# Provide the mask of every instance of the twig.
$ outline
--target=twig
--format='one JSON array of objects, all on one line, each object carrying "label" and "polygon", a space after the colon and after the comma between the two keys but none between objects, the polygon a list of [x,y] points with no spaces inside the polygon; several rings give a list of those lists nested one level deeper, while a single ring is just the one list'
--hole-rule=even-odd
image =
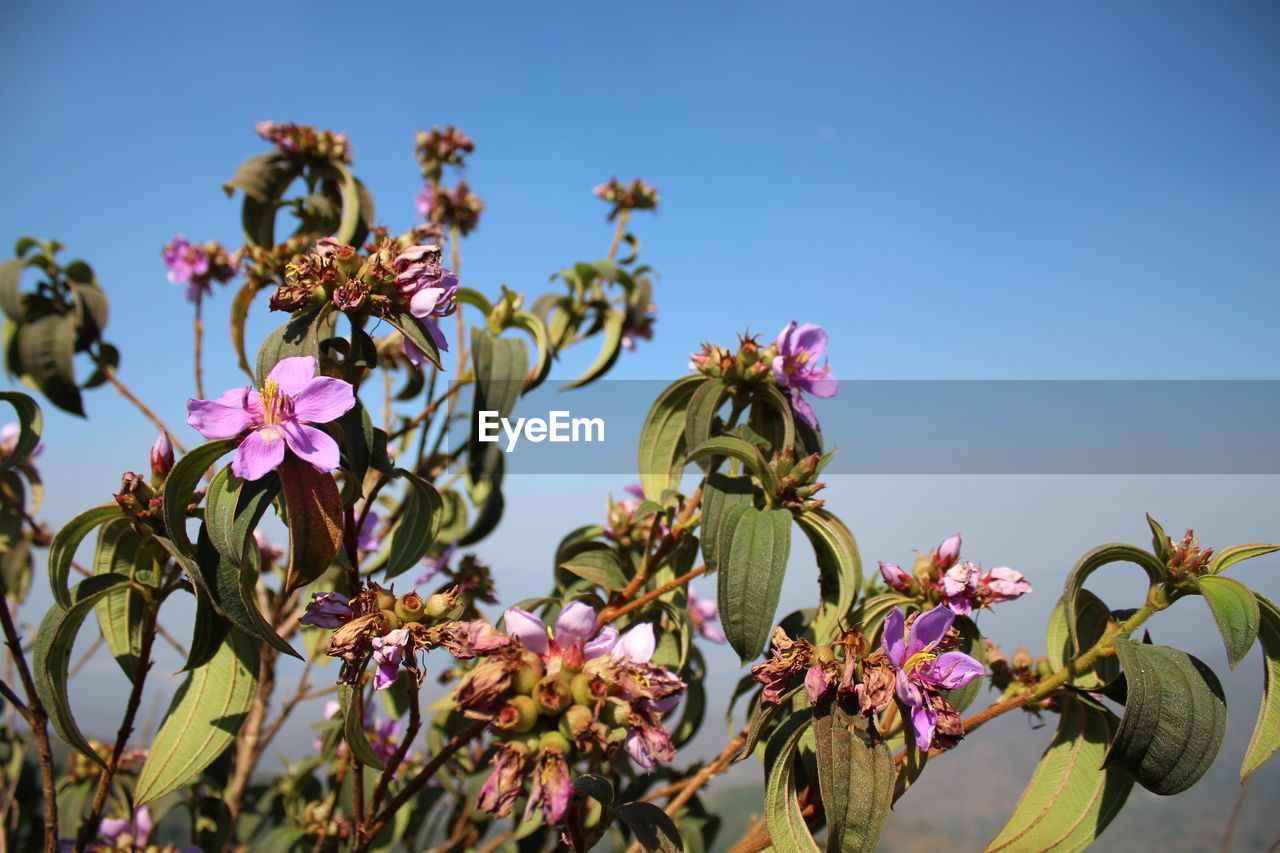
[{"label": "twig", "polygon": [[198,399],[205,399],[202,374],[202,348],[204,324],[202,318],[202,294],[197,293],[195,301],[195,311],[193,321],[193,358],[196,395]]},{"label": "twig", "polygon": [[1248,790],[1249,779],[1242,784],[1228,821],[1222,847],[1222,853],[1228,853],[1238,820],[1242,810]]},{"label": "twig", "polygon": [[48,717],[36,691],[31,673],[21,649],[21,642],[8,605],[6,587],[0,580],[0,617],[6,642],[10,650],[12,661],[27,697],[27,703],[23,704],[8,686],[0,682],[11,705],[26,721],[36,741],[44,810],[44,853],[57,853],[59,839],[55,780],[52,753],[47,727]]},{"label": "twig", "polygon": [[629,209],[623,208],[618,215],[617,224],[615,231],[608,253],[607,257],[610,261],[615,259],[622,240],[625,233],[625,228],[628,222],[630,213]]},{"label": "twig", "polygon": [[607,624],[665,594],[684,585],[705,573],[708,567],[704,564],[624,605],[609,613],[608,617],[600,620],[600,625]]},{"label": "twig", "polygon": [[89,355],[110,384],[158,428],[169,436],[170,441],[179,453],[186,453],[186,448],[158,416],[135,395],[116,375],[115,370],[104,362],[99,354],[90,350]]}]

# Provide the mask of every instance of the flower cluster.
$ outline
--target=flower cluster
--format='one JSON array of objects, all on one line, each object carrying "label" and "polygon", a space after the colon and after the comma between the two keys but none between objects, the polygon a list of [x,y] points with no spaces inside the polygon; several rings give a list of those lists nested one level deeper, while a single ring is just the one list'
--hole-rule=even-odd
[{"label": "flower cluster", "polygon": [[430,184],[440,183],[445,166],[463,166],[464,155],[473,153],[475,149],[474,142],[464,133],[453,125],[448,125],[443,130],[434,126],[430,132],[419,130],[415,135],[415,153],[422,171],[423,178]]},{"label": "flower cluster", "polygon": [[656,644],[652,626],[642,622],[621,635],[613,626],[597,627],[597,613],[583,602],[572,602],[563,608],[552,629],[529,612],[513,608],[505,612],[506,643],[477,655],[479,660],[454,691],[455,700],[466,715],[490,721],[499,738],[490,761],[494,768],[482,790],[477,806],[498,818],[509,815],[520,796],[527,796],[525,820],[540,812],[545,824],[562,824],[572,797],[571,765],[580,761],[596,766],[623,751],[644,771],[674,758],[675,750],[661,717],[679,703],[685,686],[672,672],[651,663]]},{"label": "flower cluster", "polygon": [[484,206],[480,197],[471,190],[466,181],[460,179],[452,190],[438,183],[428,181],[416,197],[417,210],[420,217],[443,226],[455,226],[462,236],[466,236],[477,227]]},{"label": "flower cluster", "polygon": [[652,340],[657,316],[658,307],[656,303],[650,302],[644,306],[644,310],[627,311],[626,324],[623,330],[621,344],[623,348],[632,351],[636,349],[639,340]]},{"label": "flower cluster", "polygon": [[660,200],[657,189],[639,178],[634,179],[629,185],[621,182],[615,177],[611,177],[608,182],[593,187],[593,194],[598,198],[613,206],[607,218],[611,222],[623,211],[656,209]]},{"label": "flower cluster", "polygon": [[173,284],[186,284],[186,299],[194,303],[212,293],[212,282],[225,283],[233,278],[238,271],[240,260],[238,254],[230,254],[216,241],[208,241],[199,245],[191,243],[180,234],[162,249],[162,261],[169,271],[168,278]]},{"label": "flower cluster", "polygon": [[824,501],[813,497],[817,493],[825,488],[825,484],[816,480],[830,458],[816,453],[797,459],[793,448],[788,448],[784,451],[775,453],[769,463],[779,483],[778,500],[780,505],[788,508],[800,510],[810,510],[817,509],[824,505]]},{"label": "flower cluster", "polygon": [[286,448],[323,473],[338,467],[340,455],[337,443],[329,434],[308,423],[331,423],[355,405],[354,388],[343,380],[317,375],[318,361],[309,355],[282,358],[269,373],[260,391],[248,386],[227,391],[214,400],[188,399],[188,423],[207,439],[226,439],[248,432],[237,448],[232,464],[233,474],[247,480],[258,480],[284,461]]},{"label": "flower cluster", "polygon": [[276,146],[277,150],[286,155],[308,156],[336,160],[349,164],[352,159],[352,150],[347,134],[318,129],[312,126],[263,121],[255,124],[255,130],[260,137]]},{"label": "flower cluster", "polygon": [[837,393],[839,384],[825,362],[819,365],[828,344],[828,334],[817,324],[797,324],[793,319],[780,333],[769,347],[761,347],[755,336],[741,335],[737,353],[706,342],[700,351],[691,356],[690,368],[709,376],[732,382],[757,383],[769,378],[786,394],[796,416],[811,428],[817,428],[818,422],[812,406],[802,395],[829,398]]},{"label": "flower cluster", "polygon": [[1198,539],[1192,530],[1188,529],[1182,539],[1177,544],[1173,543],[1170,537],[1165,536],[1165,546],[1169,555],[1166,564],[1170,577],[1176,580],[1193,579],[1205,573],[1215,549],[1201,549]]},{"label": "flower cluster", "polygon": [[752,668],[753,677],[764,685],[762,700],[778,705],[800,680],[812,704],[833,698],[869,716],[884,712],[895,699],[911,722],[916,745],[923,750],[952,747],[963,735],[959,715],[940,691],[961,688],[984,674],[984,667],[975,659],[956,649],[961,636],[953,627],[955,615],[949,608],[940,607],[905,618],[901,608],[895,608],[885,620],[881,648],[873,650],[864,635],[852,630],[831,646],[814,646],[803,638],[789,639],[780,627],[774,630],[771,659]]},{"label": "flower cluster", "polygon": [[604,536],[624,548],[648,542],[651,535],[658,538],[667,535],[668,530],[657,514],[656,509],[640,517],[636,517],[636,512],[644,498],[643,489],[638,485],[629,485],[624,489],[632,498],[619,501],[609,499],[606,523],[602,531]]},{"label": "flower cluster", "polygon": [[879,566],[882,578],[888,586],[905,593],[915,595],[926,601],[943,603],[957,615],[969,616],[976,610],[998,603],[1010,601],[1034,590],[1021,573],[1005,566],[986,570],[971,562],[959,560],[961,536],[957,534],[943,541],[935,550],[918,558],[910,574],[897,565],[880,561]]}]

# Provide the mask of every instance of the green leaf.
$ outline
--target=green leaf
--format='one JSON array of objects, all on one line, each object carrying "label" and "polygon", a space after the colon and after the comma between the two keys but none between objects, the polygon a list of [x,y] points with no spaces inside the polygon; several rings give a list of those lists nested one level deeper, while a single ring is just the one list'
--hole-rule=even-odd
[{"label": "green leaf", "polygon": [[856,541],[848,528],[837,516],[823,508],[803,512],[796,515],[796,521],[813,546],[819,570],[820,602],[818,614],[813,625],[817,643],[825,643],[837,638],[843,621],[852,608],[862,584],[862,570],[860,556]]},{"label": "green leaf", "polygon": [[205,531],[212,545],[225,560],[237,567],[245,565],[246,550],[258,548],[253,533],[265,512],[281,490],[280,479],[274,471],[255,481],[248,481],[237,477],[228,465],[217,473],[206,490]]},{"label": "green leaf", "polygon": [[1059,725],[1007,823],[986,848],[989,853],[1003,850],[1036,853],[1080,851],[1090,846],[1122,808],[1132,787],[1133,779],[1121,769],[1103,769],[1102,763],[1120,721],[1110,712],[1063,695]]},{"label": "green leaf", "polygon": [[49,568],[50,586],[55,600],[60,608],[67,609],[71,607],[73,599],[68,583],[71,566],[76,552],[83,540],[94,528],[113,519],[123,518],[123,513],[117,504],[111,503],[82,512],[64,525],[54,537],[49,549]]},{"label": "green leaf", "polygon": [[807,709],[795,713],[780,726],[770,739],[766,752],[765,768],[766,780],[765,805],[765,818],[773,850],[777,853],[820,853],[803,818],[797,798],[793,759],[800,741],[814,717]]},{"label": "green leaf", "polygon": [[620,819],[624,821],[634,834],[637,841],[647,853],[683,853],[684,847],[677,827],[670,817],[658,806],[649,802],[631,802],[617,806],[614,810]]},{"label": "green leaf", "polygon": [[813,727],[818,778],[828,829],[826,849],[830,853],[870,853],[876,849],[888,815],[895,787],[894,759],[886,743],[867,727],[865,717],[849,715],[834,703],[825,702],[815,708]]},{"label": "green leaf", "polygon": [[623,589],[627,584],[627,579],[623,573],[621,565],[615,553],[611,550],[598,548],[580,552],[562,564],[561,567],[586,580],[606,590],[615,591]]},{"label": "green leaf", "polygon": [[76,382],[73,359],[75,339],[75,322],[72,316],[59,313],[50,313],[24,322],[18,329],[14,345],[22,366],[22,372],[32,380],[49,401],[60,409],[83,417],[84,413],[80,390]]},{"label": "green leaf", "polygon": [[1087,577],[1103,566],[1118,562],[1131,562],[1141,567],[1147,574],[1151,585],[1155,586],[1166,579],[1166,567],[1154,555],[1132,545],[1120,543],[1109,543],[1092,549],[1080,558],[1070,572],[1066,582],[1062,599],[1068,630],[1072,643],[1071,657],[1082,647],[1076,632],[1079,622],[1076,599]]},{"label": "green leaf", "polygon": [[498,464],[497,458],[502,452],[502,436],[499,430],[499,442],[480,442],[479,437],[480,412],[497,412],[499,418],[510,418],[522,391],[528,366],[527,344],[521,339],[494,337],[478,327],[471,331],[472,356],[476,385],[474,397],[472,431],[469,443],[469,471],[472,482],[477,482],[483,476],[492,474]]},{"label": "green leaf", "polygon": [[1159,560],[1167,565],[1169,559],[1173,556],[1170,539],[1160,524],[1148,513],[1146,518],[1152,533],[1152,550]]},{"label": "green leaf", "polygon": [[618,359],[622,348],[622,338],[626,313],[606,308],[603,324],[603,342],[600,351],[591,365],[577,378],[562,386],[561,390],[583,387],[604,375]]},{"label": "green leaf", "polygon": [[728,554],[728,547],[732,537],[721,540],[725,520],[729,515],[730,508],[737,506],[753,506],[754,488],[749,475],[733,476],[720,472],[713,472],[707,476],[703,492],[701,525],[702,531],[702,548],[709,574],[717,573]]},{"label": "green leaf", "polygon": [[[145,617],[145,602],[139,591],[130,586],[114,590],[98,603],[95,610],[101,633],[109,651],[131,681],[135,678],[140,661]],[[158,578],[155,574],[155,544],[143,539],[126,517],[108,521],[100,530],[93,568],[94,575],[113,574],[133,578],[139,582],[154,586]]]},{"label": "green leaf", "polygon": [[660,500],[664,491],[677,487],[681,470],[684,466],[685,444],[684,440],[687,409],[695,391],[707,381],[706,377],[694,375],[677,380],[661,392],[649,410],[640,435],[638,455],[638,470],[644,494],[651,500]]},{"label": "green leaf", "polygon": [[195,492],[205,473],[216,461],[237,447],[241,439],[230,438],[211,442],[193,449],[177,460],[166,479],[162,495],[162,509],[168,537],[177,547],[179,552],[189,557],[194,557],[196,552],[186,528],[187,511]]},{"label": "green leaf", "polygon": [[242,162],[231,179],[224,184],[223,188],[229,198],[237,188],[256,200],[264,202],[272,200],[274,187],[278,182],[277,174],[283,163],[283,158],[278,152],[271,152],[255,155]]},{"label": "green leaf", "polygon": [[320,341],[328,337],[337,319],[329,309],[333,306],[327,304],[310,309],[291,318],[265,338],[259,349],[256,364],[256,385],[263,386],[270,372],[280,360],[289,357],[307,356],[320,358]]},{"label": "green leaf", "polygon": [[70,659],[75,639],[87,616],[97,603],[114,590],[130,583],[129,578],[119,575],[96,575],[85,579],[73,589],[70,605],[65,609],[57,604],[48,611],[39,628],[32,651],[32,675],[39,698],[49,714],[50,723],[64,742],[99,764],[103,762],[85,739],[72,712],[68,692]]},{"label": "green leaf", "polygon": [[721,541],[731,537],[727,560],[718,572],[718,599],[722,626],[728,641],[744,663],[757,657],[764,648],[773,625],[790,549],[791,512],[784,510],[759,511],[752,507],[734,507],[722,522]]},{"label": "green leaf", "polygon": [[386,579],[394,578],[416,565],[430,550],[437,538],[442,523],[444,506],[443,501],[433,485],[407,470],[395,469],[394,476],[405,479],[408,485],[402,505],[400,518],[392,534],[386,563],[384,569]]},{"label": "green leaf", "polygon": [[516,311],[511,318],[511,326],[526,332],[533,338],[537,352],[537,358],[525,392],[530,391],[542,384],[548,376],[555,353],[547,328],[542,319],[531,313],[523,311]]},{"label": "green leaf", "polygon": [[1239,562],[1279,551],[1280,545],[1259,543],[1239,545],[1226,548],[1212,558],[1208,567],[1208,574],[1217,575]]},{"label": "green leaf", "polygon": [[573,779],[573,787],[576,793],[591,797],[607,807],[614,803],[614,787],[606,777],[596,774],[585,774]]},{"label": "green leaf", "polygon": [[[722,380],[708,379],[703,377],[701,382],[696,384],[689,399],[684,422],[684,444],[686,448],[695,448],[700,446],[712,437],[717,413],[728,395],[728,388]],[[681,463],[681,468],[688,462]]]},{"label": "green leaf", "polygon": [[442,371],[443,367],[438,348],[433,339],[424,331],[420,322],[405,309],[395,309],[387,318],[388,322],[402,334],[406,340],[414,345],[436,369]]},{"label": "green leaf", "polygon": [[0,471],[6,470],[27,460],[38,445],[43,431],[43,418],[41,409],[34,399],[24,393],[13,391],[0,391],[0,399],[12,405],[18,415],[19,435],[14,447],[0,460]]},{"label": "green leaf", "polygon": [[1126,677],[1127,695],[1125,714],[1105,761],[1107,767],[1122,766],[1142,785],[1156,794],[1169,795],[1184,792],[1203,776],[1215,758],[1223,740],[1228,715],[1220,681],[1204,663],[1180,650],[1165,646],[1136,643],[1121,634],[1112,641]]},{"label": "green leaf", "polygon": [[283,500],[289,532],[289,555],[285,583],[286,592],[303,587],[319,578],[329,567],[342,544],[343,528],[343,511],[341,497],[335,481],[329,473],[318,471],[311,465],[289,453],[279,469]]},{"label": "green leaf", "polygon": [[1263,650],[1264,677],[1263,697],[1258,717],[1243,762],[1240,776],[1242,784],[1280,748],[1280,608],[1261,595],[1256,595],[1260,613],[1258,637]]},{"label": "green leaf", "polygon": [[1197,586],[1207,602],[1224,642],[1230,669],[1234,670],[1252,647],[1259,631],[1259,605],[1252,591],[1237,579],[1215,576],[1203,576],[1197,582]]},{"label": "green leaf", "polygon": [[355,690],[360,689],[347,684],[340,684],[338,692],[340,706],[344,721],[343,731],[344,737],[353,756],[362,764],[380,770],[385,767],[381,758],[373,748],[368,739],[363,720],[355,707]]},{"label": "green leaf", "polygon": [[728,436],[717,436],[707,440],[693,449],[689,455],[686,464],[705,458],[720,457],[729,457],[741,462],[759,479],[766,494],[771,499],[777,495],[780,487],[776,475],[757,447],[739,438]]},{"label": "green leaf", "polygon": [[259,657],[256,643],[238,630],[232,629],[213,658],[190,673],[175,695],[163,723],[152,742],[135,790],[136,806],[152,802],[186,784],[218,758],[234,742],[253,701],[258,679]]},{"label": "green leaf", "polygon": [[[790,403],[775,384],[765,384],[757,389],[754,401],[765,405],[752,404],[750,423],[757,432],[769,438],[771,449],[780,452],[795,445],[795,422]],[[774,414],[773,418],[769,416],[770,409]]]},{"label": "green leaf", "polygon": [[0,264],[0,311],[13,322],[20,324],[25,320],[25,312],[22,304],[21,275],[25,265],[20,259],[9,259]]},{"label": "green leaf", "polygon": [[[1082,650],[1092,648],[1103,636],[1112,620],[1110,609],[1096,596],[1087,590],[1080,590],[1077,601],[1077,635]],[[1059,600],[1051,614],[1046,630],[1046,644],[1049,667],[1054,672],[1061,670],[1074,655],[1070,633],[1067,627],[1064,604]],[[1118,661],[1113,657],[1101,657],[1089,671],[1075,674],[1071,682],[1072,686],[1089,691],[1098,690],[1115,680],[1120,673]]]}]

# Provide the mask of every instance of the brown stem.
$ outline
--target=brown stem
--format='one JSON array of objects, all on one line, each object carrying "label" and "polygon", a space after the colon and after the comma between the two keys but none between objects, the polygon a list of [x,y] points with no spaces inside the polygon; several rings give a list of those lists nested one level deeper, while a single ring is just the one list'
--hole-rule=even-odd
[{"label": "brown stem", "polygon": [[598,624],[602,625],[607,624],[663,595],[684,585],[705,573],[707,569],[706,565],[702,565],[643,595],[636,599],[609,612],[607,618],[603,616]]},{"label": "brown stem", "polygon": [[477,720],[457,734],[428,762],[372,820],[363,841],[353,848],[353,853],[362,853],[396,812],[417,795],[430,779],[453,755],[457,751],[480,735],[488,724],[486,720]]},{"label": "brown stem", "polygon": [[99,780],[88,816],[82,826],[74,846],[74,853],[82,853],[97,835],[103,809],[122,755],[127,746],[141,702],[146,677],[152,665],[151,657],[152,645],[157,633],[155,627],[157,614],[155,610],[149,608],[145,618],[138,658],[139,662],[125,712],[113,747]]},{"label": "brown stem", "polygon": [[41,781],[44,818],[44,853],[57,853],[59,840],[55,778],[51,745],[48,734],[48,716],[36,692],[34,683],[8,603],[6,586],[0,580],[0,621],[11,658],[28,701],[24,705],[5,684],[5,694],[14,709],[24,717],[36,742]]},{"label": "brown stem", "polygon": [[99,354],[90,351],[90,356],[110,384],[160,430],[168,435],[171,442],[179,453],[186,453],[186,448],[158,416],[135,395],[116,375],[114,369],[104,363]]},{"label": "brown stem", "polygon": [[[622,608],[630,601],[649,579],[652,573],[656,569],[675,546],[684,533],[692,518],[694,511],[699,504],[703,493],[703,483],[699,485],[675,521],[673,528],[654,552],[652,556],[646,559],[641,569],[626,586],[602,612],[598,624],[603,625],[617,618],[623,612]],[[628,611],[635,608],[627,607]]]},{"label": "brown stem", "polygon": [[195,311],[193,321],[193,357],[196,397],[202,400],[205,396],[203,384],[202,369],[202,357],[204,324],[202,318],[202,295],[197,295],[195,302]]},{"label": "brown stem", "polygon": [[403,762],[421,727],[421,712],[418,692],[414,692],[409,704],[409,722],[401,743],[386,764],[378,780],[368,808],[368,818],[372,818],[380,808],[394,774]]}]

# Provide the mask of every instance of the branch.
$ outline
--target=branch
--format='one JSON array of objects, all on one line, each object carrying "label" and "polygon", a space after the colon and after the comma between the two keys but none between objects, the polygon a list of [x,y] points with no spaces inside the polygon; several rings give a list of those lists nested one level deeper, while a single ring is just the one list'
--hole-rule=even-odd
[{"label": "branch", "polygon": [[58,846],[58,825],[56,791],[52,752],[47,727],[48,716],[36,691],[31,673],[21,647],[21,642],[8,605],[7,590],[4,583],[0,580],[0,620],[7,645],[27,698],[27,705],[22,704],[5,684],[5,695],[27,722],[36,741],[44,811],[44,853],[56,853]]}]

